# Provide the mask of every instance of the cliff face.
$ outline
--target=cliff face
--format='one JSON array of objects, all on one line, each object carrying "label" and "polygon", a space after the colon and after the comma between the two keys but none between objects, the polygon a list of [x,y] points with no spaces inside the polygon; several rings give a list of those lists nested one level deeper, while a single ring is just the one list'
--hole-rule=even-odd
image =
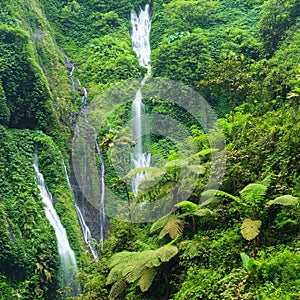
[{"label": "cliff face", "polygon": [[28,299],[57,299],[59,259],[54,231],[46,217],[38,188],[33,167],[33,154],[37,151],[41,171],[44,175],[49,189],[56,201],[56,208],[67,231],[70,243],[79,258],[84,248],[76,213],[73,196],[67,183],[62,164],[63,157],[68,160],[67,154],[70,150],[71,119],[77,109],[71,89],[64,58],[52,35],[52,29],[47,20],[40,1],[17,1],[9,0],[0,2],[0,132],[0,170],[0,230],[1,234],[0,251],[0,263],[1,299],[19,298]]}]

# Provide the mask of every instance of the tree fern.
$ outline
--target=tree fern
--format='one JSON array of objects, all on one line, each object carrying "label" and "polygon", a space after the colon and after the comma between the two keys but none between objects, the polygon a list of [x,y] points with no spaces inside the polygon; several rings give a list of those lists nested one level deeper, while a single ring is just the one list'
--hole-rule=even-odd
[{"label": "tree fern", "polygon": [[113,255],[111,261],[112,261],[110,265],[111,269],[107,279],[107,284],[114,284],[111,289],[110,295],[110,299],[114,299],[124,290],[124,282],[133,283],[139,280],[138,283],[142,291],[147,291],[151,285],[152,282],[157,273],[157,269],[162,263],[167,262],[178,253],[178,247],[170,245],[166,245],[154,250],[148,250],[140,252],[130,252],[126,251]]}]

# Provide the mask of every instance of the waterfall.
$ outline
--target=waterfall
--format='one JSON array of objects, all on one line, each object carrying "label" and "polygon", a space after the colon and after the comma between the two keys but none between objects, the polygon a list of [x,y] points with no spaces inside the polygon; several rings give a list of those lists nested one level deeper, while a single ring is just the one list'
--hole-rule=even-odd
[{"label": "waterfall", "polygon": [[[91,232],[85,221],[82,213],[78,205],[76,203],[75,205],[79,223],[81,228],[84,239],[86,243],[89,247],[92,254],[96,262],[97,260],[98,262],[98,254],[96,249],[95,248],[92,237]],[[62,162],[67,180],[70,190],[73,192],[65,163],[64,164],[64,160],[62,160]]]},{"label": "waterfall", "polygon": [[131,34],[133,49],[137,55],[140,65],[146,67],[149,75],[151,71],[150,60],[151,49],[150,46],[150,41],[151,19],[151,12],[150,5],[146,4],[143,10],[142,7],[138,15],[133,9],[131,12],[131,21],[132,27]]},{"label": "waterfall", "polygon": [[[143,152],[142,138],[143,134],[142,129],[142,113],[144,109],[144,105],[142,101],[142,97],[141,88],[150,74],[151,73],[150,56],[151,52],[150,43],[151,15],[150,5],[146,4],[143,10],[142,7],[138,15],[133,9],[131,12],[131,19],[132,27],[131,34],[133,49],[136,52],[140,65],[147,68],[147,76],[142,79],[140,88],[138,89],[134,100],[132,104],[133,118],[133,139],[136,143],[135,150],[131,157],[132,163],[135,168],[149,167],[151,162],[151,154]],[[132,180],[132,189],[135,196],[138,191],[138,186],[145,176],[143,172],[140,173],[134,176]]]},{"label": "waterfall", "polygon": [[100,205],[99,209],[100,217],[100,246],[101,250],[103,249],[104,235],[104,229],[106,220],[105,207],[105,182],[104,178],[105,174],[105,167],[102,155],[99,148],[97,140],[95,142],[97,154],[99,158],[100,162],[100,180],[101,188]]},{"label": "waterfall", "polygon": [[80,287],[77,281],[77,265],[75,255],[69,244],[65,228],[63,227],[57,214],[54,208],[52,201],[52,196],[47,187],[43,175],[39,171],[37,154],[35,152],[34,157],[34,164],[33,164],[36,174],[37,182],[41,197],[44,204],[44,209],[47,217],[52,227],[54,228],[56,237],[57,239],[58,251],[60,259],[60,266],[61,284],[62,288],[67,288],[65,289],[69,291],[64,296],[77,296],[80,292]]},{"label": "waterfall", "polygon": [[[104,176],[105,170],[104,163],[99,149],[97,145],[96,147],[97,153],[101,164],[100,168],[100,172],[101,195],[99,201],[99,212],[100,218],[99,222],[100,240],[100,246],[101,250],[103,249],[104,233],[104,229],[106,217],[104,208],[105,200],[105,187]],[[75,199],[78,218],[82,231],[84,238],[90,249],[93,256],[96,261],[98,260],[98,254],[95,248],[92,237],[91,231],[87,225],[89,219],[85,220],[84,216],[85,216],[83,208],[85,207],[82,203],[81,209],[78,203],[78,199],[76,199],[76,194],[73,190],[70,183],[68,175],[65,168],[66,175],[72,192],[73,192]],[[71,89],[73,90],[75,97],[78,92],[78,89],[81,88],[83,93],[81,100],[81,107],[78,114],[73,118],[72,123],[79,115],[84,117],[84,112],[88,105],[88,92],[86,88],[82,86],[79,79],[74,79],[73,76],[75,69],[74,63],[70,63],[68,56],[60,49],[65,59],[66,64],[70,70],[69,76],[71,83]],[[82,192],[84,196],[85,190],[89,188],[86,186],[88,174],[87,169],[87,157],[86,153],[87,149],[87,143],[84,144],[85,149],[84,160],[84,179],[82,187]],[[91,127],[90,126],[88,119],[84,118],[87,128]],[[75,131],[79,132],[79,127],[75,124]],[[74,142],[75,135],[72,141]],[[94,229],[91,227],[92,231]]]}]

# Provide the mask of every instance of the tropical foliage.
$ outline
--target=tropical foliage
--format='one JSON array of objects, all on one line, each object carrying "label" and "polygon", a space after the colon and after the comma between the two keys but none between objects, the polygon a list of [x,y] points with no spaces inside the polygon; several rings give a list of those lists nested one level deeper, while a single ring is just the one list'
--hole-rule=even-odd
[{"label": "tropical foliage", "polygon": [[[300,250],[300,176],[299,169],[300,95],[299,66],[300,48],[300,2],[296,0],[151,0],[120,1],[84,0],[1,0],[0,6],[0,299],[60,299],[65,296],[59,286],[59,260],[54,232],[47,219],[37,185],[33,165],[33,153],[38,152],[40,169],[54,198],[55,207],[66,230],[72,248],[76,252],[82,293],[72,299],[174,299],[254,299],[277,300],[299,299]],[[204,96],[218,116],[226,144],[225,149],[211,149],[210,141],[218,137],[204,130],[194,117],[180,106],[151,95],[144,100],[146,113],[168,116],[183,126],[189,137],[174,129],[179,142],[174,142],[170,132],[164,136],[151,133],[144,137],[143,147],[152,154],[152,167],[130,170],[130,150],[135,144],[128,133],[131,97],[135,95],[138,80],[127,84],[126,80],[143,77],[147,70],[139,66],[129,35],[131,29],[130,12],[149,2],[152,8],[151,53],[152,76],[168,78],[182,82]],[[72,135],[76,129],[75,123],[85,102],[88,91],[88,103],[99,105],[98,115],[107,112],[97,138],[106,167],[105,180],[109,190],[117,196],[112,208],[126,214],[132,208],[142,208],[151,203],[153,210],[148,212],[151,222],[135,224],[111,218],[105,229],[105,244],[98,261],[93,260],[80,231],[73,197],[65,172],[74,175],[67,160],[71,158]],[[217,188],[205,185],[213,169],[212,157],[220,150],[226,150],[226,164],[222,181],[218,176],[224,169],[215,171]],[[111,112],[117,93],[124,88],[127,103]],[[144,176],[136,196],[132,193],[131,178],[142,172]],[[99,227],[97,209],[86,206],[93,230]],[[149,125],[164,126],[164,122],[158,118],[149,121]],[[107,97],[105,90],[115,85],[116,89]],[[80,191],[75,190],[75,195],[84,201]],[[171,86],[165,84],[165,91],[170,93]],[[110,161],[110,155],[114,156],[115,162]]]}]

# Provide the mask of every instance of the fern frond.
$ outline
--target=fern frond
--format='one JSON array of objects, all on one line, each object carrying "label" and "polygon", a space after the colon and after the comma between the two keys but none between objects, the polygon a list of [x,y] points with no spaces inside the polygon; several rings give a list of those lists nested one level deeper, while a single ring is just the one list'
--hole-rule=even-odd
[{"label": "fern frond", "polygon": [[242,204],[242,202],[240,198],[232,195],[226,192],[219,190],[210,189],[205,191],[201,194],[201,196],[206,197],[213,197],[218,196],[224,198],[228,198],[233,200],[237,202],[238,203]]},{"label": "fern frond", "polygon": [[135,168],[133,169],[125,175],[122,179],[125,181],[131,181],[132,177],[142,172],[145,172],[149,170],[151,168],[149,167],[141,167],[139,168]]},{"label": "fern frond", "polygon": [[122,277],[122,273],[124,268],[126,265],[118,265],[114,267],[113,267],[110,271],[108,275],[106,280],[106,284],[111,284],[117,281]]},{"label": "fern frond", "polygon": [[165,215],[167,216],[164,216],[160,218],[152,224],[151,228],[150,229],[150,233],[152,233],[164,227],[169,219],[170,217],[170,215]]},{"label": "fern frond", "polygon": [[118,298],[118,296],[124,292],[127,286],[126,280],[123,278],[122,278],[114,284],[111,288],[109,296],[109,300],[114,300]]},{"label": "fern frond", "polygon": [[269,188],[270,185],[272,180],[273,174],[270,174],[266,176],[260,183],[262,184],[268,188]]},{"label": "fern frond", "polygon": [[196,216],[203,217],[208,215],[212,215],[212,211],[209,209],[199,209],[192,214]]},{"label": "fern frond", "polygon": [[126,281],[129,283],[132,283],[136,281],[147,268],[147,267],[143,261],[138,261],[134,263],[134,264],[127,267],[123,270],[122,274],[125,279],[126,277]]},{"label": "fern frond", "polygon": [[176,255],[177,255],[178,252],[178,248],[176,246],[170,245],[165,245],[155,250],[155,252],[157,256],[162,262],[166,262],[168,261]]},{"label": "fern frond", "polygon": [[222,201],[222,197],[219,197],[215,196],[201,203],[199,206],[202,207],[212,204],[218,203]]},{"label": "fern frond", "polygon": [[252,220],[248,218],[246,220],[245,218],[241,226],[241,232],[244,238],[249,241],[253,239],[260,233],[260,229],[262,222],[259,220]]},{"label": "fern frond", "polygon": [[184,226],[184,221],[180,219],[176,216],[174,215],[170,215],[169,220],[168,218],[167,222],[162,230],[159,235],[159,239],[162,239],[167,233],[173,239],[177,237],[178,235],[182,233]]},{"label": "fern frond", "polygon": [[268,188],[264,185],[259,183],[250,183],[240,191],[241,198],[245,201],[250,204],[253,204],[253,202],[259,203],[263,201],[266,194]]},{"label": "fern frond", "polygon": [[203,157],[209,154],[220,150],[216,148],[209,148],[207,149],[202,150],[196,154],[200,155],[199,156]]},{"label": "fern frond", "polygon": [[283,195],[278,197],[273,200],[269,201],[267,204],[268,206],[276,204],[286,206],[293,206],[299,203],[299,198],[295,197],[291,195]]},{"label": "fern frond", "polygon": [[148,250],[141,252],[139,257],[138,260],[142,262],[143,262],[144,265],[149,268],[156,267],[158,267],[161,263],[158,257],[157,258],[156,250]]},{"label": "fern frond", "polygon": [[199,205],[196,204],[190,201],[189,201],[185,200],[187,201],[182,201],[174,205],[179,208],[180,208],[184,211],[191,212],[193,212],[199,209]]},{"label": "fern frond", "polygon": [[138,249],[139,251],[150,250],[151,250],[151,246],[149,244],[142,242],[144,241],[136,240],[134,243],[134,244]]},{"label": "fern frond", "polygon": [[118,253],[117,253],[112,256],[111,258],[110,265],[109,264],[110,268],[111,268],[117,265],[125,263],[128,263],[128,261],[134,259],[134,257],[138,255],[139,253],[137,252],[123,251]]},{"label": "fern frond", "polygon": [[140,278],[138,284],[142,292],[146,292],[150,287],[157,273],[157,270],[153,268],[150,268],[145,271]]}]

